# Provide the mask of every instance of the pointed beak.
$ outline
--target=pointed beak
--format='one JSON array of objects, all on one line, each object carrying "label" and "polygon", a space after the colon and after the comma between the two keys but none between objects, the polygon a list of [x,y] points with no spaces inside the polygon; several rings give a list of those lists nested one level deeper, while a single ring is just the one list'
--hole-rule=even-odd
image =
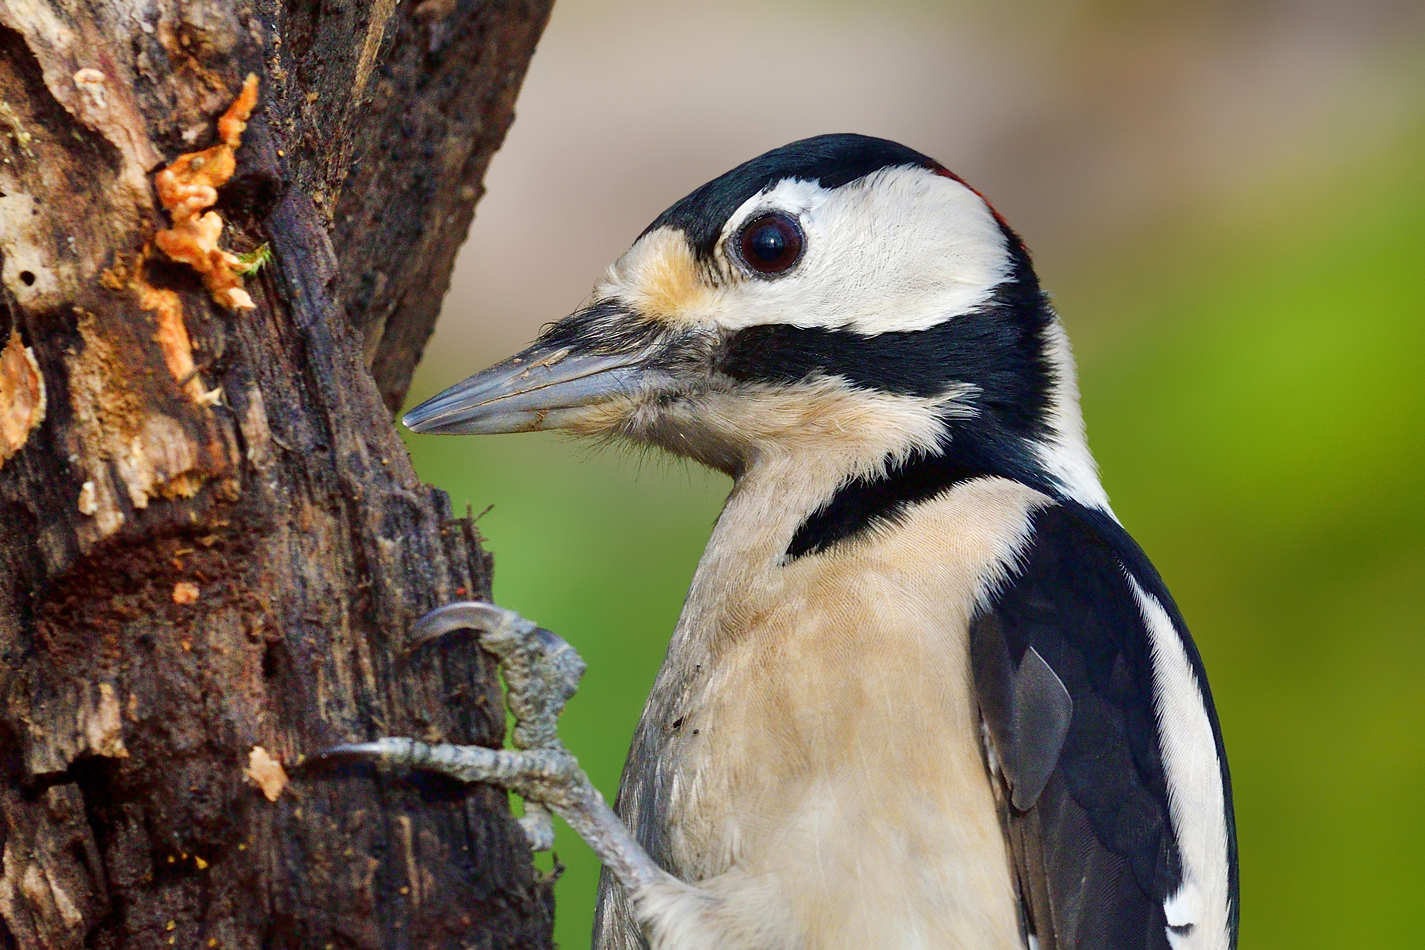
[{"label": "pointed beak", "polygon": [[630,397],[662,374],[645,366],[645,352],[607,354],[580,352],[571,347],[537,343],[514,357],[470,377],[409,411],[401,421],[413,431],[423,433],[462,434],[510,433],[559,428],[575,420],[581,409],[621,395]]}]

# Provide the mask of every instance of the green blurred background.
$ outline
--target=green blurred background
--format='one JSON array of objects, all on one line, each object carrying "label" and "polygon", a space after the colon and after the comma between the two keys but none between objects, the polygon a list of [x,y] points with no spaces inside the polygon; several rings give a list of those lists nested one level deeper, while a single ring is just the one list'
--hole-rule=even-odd
[{"label": "green blurred background", "polygon": [[[414,401],[508,354],[577,304],[601,269],[670,201],[744,158],[807,133],[855,130],[894,137],[937,157],[985,191],[1026,238],[1076,345],[1090,440],[1118,515],[1158,564],[1187,617],[1207,662],[1233,768],[1242,864],[1243,948],[1425,947],[1425,317],[1425,21],[1420,4],[933,4],[767,0],[761,4],[559,0],[520,100],[520,117],[494,167],[439,330],[411,393]],[[496,559],[496,598],[566,636],[588,660],[589,671],[561,726],[564,740],[611,798],[633,728],[728,482],[682,463],[637,452],[597,451],[544,434],[476,439],[409,438],[419,473],[484,514],[478,525]],[[575,836],[560,828],[557,938],[566,948],[588,946],[598,863]]]}]

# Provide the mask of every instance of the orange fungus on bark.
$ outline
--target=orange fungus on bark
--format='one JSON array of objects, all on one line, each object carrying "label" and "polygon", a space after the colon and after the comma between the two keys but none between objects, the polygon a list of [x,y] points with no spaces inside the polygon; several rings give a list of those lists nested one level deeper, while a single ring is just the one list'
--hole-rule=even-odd
[{"label": "orange fungus on bark", "polygon": [[28,440],[29,433],[43,422],[46,411],[46,397],[44,383],[32,350],[24,346],[18,333],[12,330],[9,340],[0,350],[0,466],[22,448]]},{"label": "orange fungus on bark", "polygon": [[249,74],[240,94],[217,122],[219,143],[206,150],[181,155],[155,176],[155,184],[162,206],[172,215],[173,227],[155,234],[155,243],[170,259],[187,264],[197,270],[216,302],[233,309],[252,309],[255,305],[242,285],[241,274],[245,267],[239,257],[217,246],[225,223],[217,212],[208,210],[217,202],[217,189],[230,179],[236,168],[235,153],[257,100],[258,78]]}]

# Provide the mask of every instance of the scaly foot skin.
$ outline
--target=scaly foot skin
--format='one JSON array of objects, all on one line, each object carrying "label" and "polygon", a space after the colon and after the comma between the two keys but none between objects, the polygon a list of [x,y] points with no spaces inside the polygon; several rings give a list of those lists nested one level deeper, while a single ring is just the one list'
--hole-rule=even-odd
[{"label": "scaly foot skin", "polygon": [[456,630],[470,629],[478,632],[481,646],[499,658],[508,691],[507,703],[515,718],[510,751],[450,744],[428,744],[408,738],[388,738],[334,747],[318,755],[322,761],[368,761],[384,767],[433,771],[464,783],[487,782],[518,792],[525,800],[526,814],[520,822],[534,850],[546,850],[554,844],[550,810],[559,815],[585,840],[635,898],[653,887],[676,883],[656,865],[619,820],[557,737],[557,720],[586,669],[576,650],[558,636],[511,611],[488,603],[460,602],[441,607],[422,618],[412,630],[411,649]]}]

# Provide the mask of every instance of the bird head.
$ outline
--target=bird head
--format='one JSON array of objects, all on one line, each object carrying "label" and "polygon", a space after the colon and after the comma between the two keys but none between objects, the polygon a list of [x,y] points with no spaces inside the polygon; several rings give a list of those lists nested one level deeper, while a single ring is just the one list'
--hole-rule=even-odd
[{"label": "bird head", "polygon": [[765,461],[834,460],[843,478],[863,478],[928,459],[1079,493],[1101,494],[1082,435],[1072,363],[1062,329],[1044,297],[1022,242],[980,195],[936,162],[909,148],[882,139],[842,134],[805,139],[759,156],[695,190],[659,216],[598,282],[584,307],[547,327],[527,350],[452,387],[406,414],[404,422],[417,432],[488,433],[559,429],[591,437],[618,437],[667,449],[737,476]]}]

